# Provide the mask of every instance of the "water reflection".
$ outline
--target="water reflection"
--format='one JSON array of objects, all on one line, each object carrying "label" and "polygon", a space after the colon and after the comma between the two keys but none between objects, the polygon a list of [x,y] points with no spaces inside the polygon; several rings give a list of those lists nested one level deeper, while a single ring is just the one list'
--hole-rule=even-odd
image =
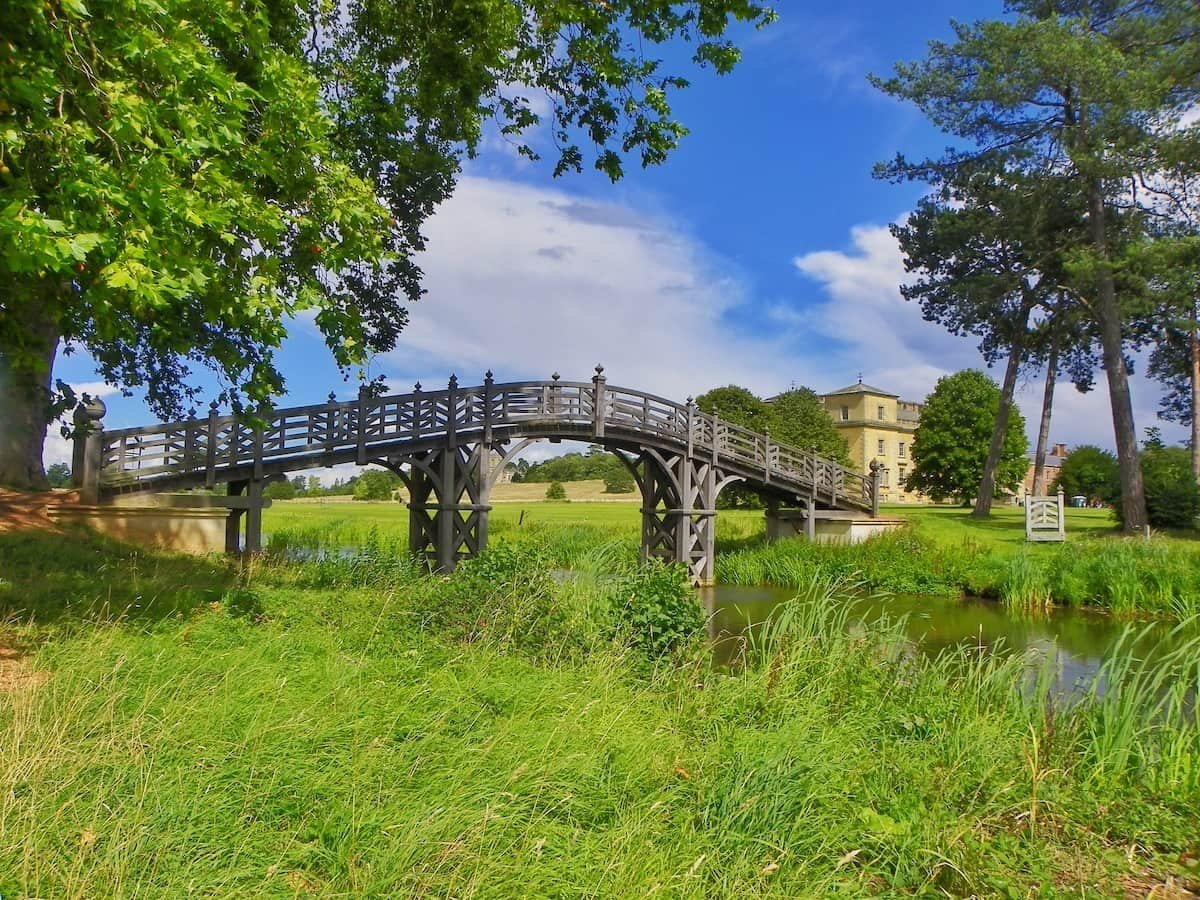
[{"label": "water reflection", "polygon": [[[893,621],[903,618],[906,635],[918,652],[932,657],[950,647],[968,646],[1004,653],[1030,653],[1030,679],[1050,660],[1053,692],[1061,696],[1077,696],[1090,691],[1103,662],[1110,655],[1128,623],[1097,611],[1057,608],[1044,615],[1028,616],[1014,614],[998,603],[979,600],[916,596],[847,599],[854,606],[854,622],[873,622],[885,616]],[[777,605],[791,599],[795,592],[788,589],[718,585],[700,590],[702,599],[710,615],[710,631],[718,664],[729,663],[741,650],[740,636],[765,620]],[[1151,625],[1138,649],[1151,658],[1168,649],[1167,637],[1171,627],[1164,622]]]}]

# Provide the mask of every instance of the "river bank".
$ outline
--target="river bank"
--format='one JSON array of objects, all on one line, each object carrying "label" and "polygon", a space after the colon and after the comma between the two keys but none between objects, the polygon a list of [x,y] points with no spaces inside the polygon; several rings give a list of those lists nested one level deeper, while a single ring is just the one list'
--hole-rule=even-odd
[{"label": "river bank", "polygon": [[[1189,698],[1200,684],[1200,647],[1188,643],[1151,673],[1120,653],[1100,676],[1117,688],[1064,709],[1044,690],[1021,690],[1027,660],[950,648],[936,657],[910,653],[899,623],[880,620],[849,628],[837,584],[817,579],[756,638],[746,666],[714,669],[702,632],[657,658],[613,620],[636,602],[643,621],[673,596],[669,584],[621,580],[618,594],[587,574],[565,584],[550,577],[556,554],[579,551],[578,536],[544,524],[540,537],[450,577],[428,577],[382,547],[309,561],[259,560],[248,566],[139,551],[80,535],[0,534],[5,642],[26,652],[25,665],[42,676],[0,698],[0,893],[18,895],[483,895],[872,896],[881,894],[1118,895],[1194,880],[1200,797],[1200,724]],[[593,562],[607,570],[624,552],[621,536],[591,548]]]},{"label": "river bank", "polygon": [[[911,523],[905,530],[859,545],[810,545],[798,540],[765,545],[761,511],[724,509],[718,517],[716,580],[723,584],[791,588],[807,585],[814,577],[858,582],[864,591],[997,599],[1013,610],[1036,614],[1055,605],[1106,610],[1122,616],[1149,615],[1180,619],[1200,614],[1200,534],[1157,535],[1151,540],[1120,537],[1107,510],[1068,510],[1067,543],[1026,545],[1021,509],[1000,507],[989,520],[976,520],[961,508],[892,506],[886,514],[905,517]],[[640,520],[637,508],[618,504],[536,502],[497,506],[491,516],[491,537],[499,541],[521,540],[537,543],[560,568],[577,568],[599,551],[623,560],[637,559]],[[361,503],[324,506],[279,503],[263,517],[276,549],[357,547],[374,541],[400,552],[407,546],[407,509],[397,503]]]}]

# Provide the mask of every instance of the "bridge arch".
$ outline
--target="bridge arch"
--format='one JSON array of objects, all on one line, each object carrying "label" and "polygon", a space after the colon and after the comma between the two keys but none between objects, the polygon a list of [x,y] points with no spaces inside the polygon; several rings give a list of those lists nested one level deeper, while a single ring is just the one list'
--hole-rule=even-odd
[{"label": "bridge arch", "polygon": [[[378,463],[402,475],[410,494],[410,548],[436,570],[445,571],[486,548],[494,450],[507,462],[534,440],[575,440],[598,444],[617,455],[633,473],[642,497],[642,554],[670,558],[686,565],[697,582],[712,579],[717,496],[737,481],[781,504],[878,512],[878,475],[865,476],[834,462],[702,413],[690,399],[683,405],[645,392],[610,386],[600,366],[589,382],[548,381],[495,383],[489,371],[482,385],[463,388],[452,375],[446,389],[376,397],[364,387],[355,400],[276,410],[260,420],[219,415],[215,407],[207,418],[106,432],[95,415],[77,430],[75,479],[85,503],[133,491],[157,491],[229,483],[233,492],[245,492],[246,549],[257,550],[261,540],[261,488],[270,479],[293,471],[349,463]],[[240,527],[231,507],[231,529]],[[227,546],[240,544],[235,532]]]}]

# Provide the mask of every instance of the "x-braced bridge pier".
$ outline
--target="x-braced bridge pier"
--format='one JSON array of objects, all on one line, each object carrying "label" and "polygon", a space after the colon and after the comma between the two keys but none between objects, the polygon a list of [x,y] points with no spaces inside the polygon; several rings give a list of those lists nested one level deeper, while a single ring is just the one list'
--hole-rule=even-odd
[{"label": "x-braced bridge pier", "polygon": [[701,412],[691,399],[681,404],[644,392],[609,385],[600,365],[588,382],[562,381],[556,373],[549,381],[496,383],[489,372],[481,386],[462,387],[452,375],[445,389],[376,397],[363,387],[355,399],[271,411],[254,420],[220,415],[214,404],[208,417],[108,432],[102,428],[103,404],[95,401],[76,410],[75,479],[85,503],[97,503],[124,493],[229,485],[226,549],[243,549],[260,550],[262,497],[265,485],[294,471],[349,463],[381,465],[399,474],[409,492],[410,549],[437,571],[447,571],[486,548],[491,490],[504,465],[535,440],[576,440],[599,444],[618,457],[633,475],[642,497],[642,553],[684,563],[697,583],[712,580],[717,497],[735,482],[765,497],[771,510],[782,506],[807,510],[809,524],[816,509],[846,510],[874,516],[878,514],[879,472],[864,475],[809,451],[791,447]]}]

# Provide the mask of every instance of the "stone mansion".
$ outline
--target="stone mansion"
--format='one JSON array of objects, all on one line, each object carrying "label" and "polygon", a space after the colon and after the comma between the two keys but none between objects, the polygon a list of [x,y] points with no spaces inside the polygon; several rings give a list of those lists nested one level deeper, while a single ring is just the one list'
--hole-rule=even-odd
[{"label": "stone mansion", "polygon": [[[911,463],[911,448],[924,404],[900,399],[898,395],[860,382],[820,396],[825,409],[847,441],[852,467],[866,473],[872,461],[877,461],[885,467],[881,484],[881,501],[885,503],[920,503],[931,502],[924,494],[903,488]],[[1068,447],[1058,442],[1046,456],[1046,485],[1054,485]],[[1019,499],[1033,489],[1034,453],[1029,453],[1030,466],[1024,482],[1017,487],[1014,499]]]},{"label": "stone mansion", "polygon": [[922,404],[900,399],[898,395],[860,382],[825,394],[821,398],[825,408],[846,440],[852,466],[865,473],[873,460],[885,466],[881,483],[881,502],[928,502],[922,493],[905,491],[904,484],[910,466],[913,435],[919,422]]}]

